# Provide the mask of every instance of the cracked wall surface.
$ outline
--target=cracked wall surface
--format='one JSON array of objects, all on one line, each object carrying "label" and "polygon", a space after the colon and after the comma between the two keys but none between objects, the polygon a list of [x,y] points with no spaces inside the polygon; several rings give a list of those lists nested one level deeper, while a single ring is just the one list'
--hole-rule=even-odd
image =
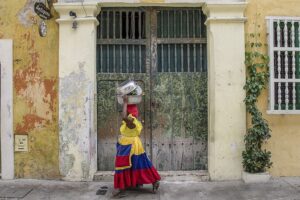
[{"label": "cracked wall surface", "polygon": [[[91,153],[90,148],[90,135],[91,133],[90,126],[91,116],[93,112],[91,104],[93,100],[89,97],[93,96],[93,87],[94,83],[88,79],[84,70],[84,63],[78,63],[79,70],[75,71],[60,79],[60,98],[63,102],[60,103],[60,117],[59,121],[60,137],[60,162],[64,164],[61,165],[61,175],[76,179],[80,173],[82,175],[82,179],[88,179],[90,175],[89,170]],[[90,134],[82,134],[84,133],[90,133]]]},{"label": "cracked wall surface", "polygon": [[[60,177],[58,165],[58,62],[58,26],[55,21],[55,18],[46,21],[48,28],[47,36],[43,38],[39,36],[38,25],[41,19],[34,13],[33,5],[37,0],[1,0],[0,5],[0,39],[13,39],[13,82],[14,86],[13,91],[14,96],[13,100],[14,112],[14,134],[24,134],[28,135],[29,152],[15,152],[15,178],[36,178],[55,179]],[[53,7],[51,13],[56,16]]]}]

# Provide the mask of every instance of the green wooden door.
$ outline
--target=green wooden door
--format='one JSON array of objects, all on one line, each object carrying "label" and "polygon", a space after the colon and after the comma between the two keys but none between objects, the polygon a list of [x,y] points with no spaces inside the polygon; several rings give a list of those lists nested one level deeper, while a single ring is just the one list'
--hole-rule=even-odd
[{"label": "green wooden door", "polygon": [[152,130],[152,158],[158,170],[186,170],[207,169],[207,77],[206,54],[206,35],[204,25],[204,16],[200,9],[185,9],[163,8],[152,14],[152,20],[158,24],[152,28],[152,46],[156,46],[153,56],[152,75],[151,106]]},{"label": "green wooden door", "polygon": [[117,85],[121,82],[130,78],[137,81],[142,87],[145,94],[140,109],[140,118],[144,126],[141,136],[147,153],[159,170],[191,170],[207,168],[207,78],[206,55],[206,44],[204,22],[204,16],[200,9],[132,8],[121,9],[109,8],[104,8],[99,16],[100,25],[98,29],[97,52],[97,79],[98,151],[98,170],[114,170],[115,146],[121,122],[121,106],[117,103],[115,91]]}]

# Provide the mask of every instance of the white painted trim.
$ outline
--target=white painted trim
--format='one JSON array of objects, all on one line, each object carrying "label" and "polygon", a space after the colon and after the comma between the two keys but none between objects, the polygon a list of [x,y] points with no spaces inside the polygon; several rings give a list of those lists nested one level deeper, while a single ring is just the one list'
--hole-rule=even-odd
[{"label": "white painted trim", "polygon": [[[274,108],[274,97],[273,99],[274,93],[274,85],[272,81],[270,79],[269,84],[269,95],[270,93],[268,100],[269,98],[269,109]],[[267,32],[268,40],[269,44],[274,40],[274,35],[273,35],[271,30],[273,30],[273,20],[267,20]],[[269,64],[270,66],[274,66],[274,62],[273,45],[269,46],[271,45],[268,45],[268,51],[270,59],[270,63]],[[274,72],[269,66],[269,69],[270,77],[274,77]]]},{"label": "white painted trim", "polygon": [[13,81],[12,77],[13,73],[13,42],[9,38],[4,40],[0,40],[0,51],[1,73],[1,162],[2,170],[1,168],[2,179],[14,179],[14,165],[13,130]]},{"label": "white painted trim", "polygon": [[59,14],[60,18],[58,19],[72,19],[74,18],[70,16],[69,13],[71,11],[75,12],[77,14],[77,18],[74,19],[76,19],[80,17],[96,17],[100,10],[100,5],[99,7],[98,3],[56,3],[53,5],[55,9]]},{"label": "white painted trim", "polygon": [[271,114],[282,115],[280,114],[284,115],[282,114],[286,115],[287,114],[298,115],[300,114],[300,110],[267,110],[266,112],[267,114]]},{"label": "white painted trim", "polygon": [[292,79],[294,78],[287,79],[281,78],[282,79],[278,78],[273,78],[272,81],[275,82],[279,83],[283,83],[287,82],[288,83],[295,83],[293,82],[298,83],[300,82],[300,79],[295,79],[297,78]]},{"label": "white painted trim", "polygon": [[60,24],[63,23],[69,23],[74,21],[81,22],[85,22],[90,23],[91,21],[95,21],[93,22],[97,25],[95,26],[99,25],[99,23],[97,19],[98,18],[92,17],[86,17],[84,18],[68,19],[57,19],[56,22]]},{"label": "white painted trim", "polygon": [[275,20],[280,20],[295,21],[300,20],[300,17],[286,16],[266,16],[265,19],[268,20],[272,20],[270,19]]},{"label": "white painted trim", "polygon": [[[218,16],[224,16],[222,17],[228,16],[235,15],[235,17],[239,16],[240,17],[244,17],[243,13],[247,5],[247,3],[245,2],[206,2],[204,6],[204,12],[208,14],[206,15],[213,16],[221,12],[221,15]],[[223,15],[226,13],[227,13],[227,15]],[[239,11],[243,10],[242,11],[242,12]],[[210,12],[212,13],[209,13]]]},{"label": "white painted trim", "polygon": [[[300,79],[292,78],[275,78],[274,73],[274,52],[277,51],[285,52],[292,51],[297,52],[295,51],[300,51],[300,47],[275,47],[273,43],[274,39],[273,26],[274,21],[278,21],[279,20],[287,22],[289,21],[298,22],[300,21],[300,17],[282,16],[268,16],[265,18],[267,23],[268,46],[268,54],[270,59],[269,68],[270,77],[269,78],[269,88],[268,105],[268,109],[266,113],[269,114],[300,114],[300,110],[289,110],[287,109],[275,110],[275,89],[274,84],[277,83],[299,83]],[[281,67],[285,67],[285,64],[284,66]]]},{"label": "white painted trim", "polygon": [[300,47],[273,47],[273,51],[300,51]]},{"label": "white painted trim", "polygon": [[205,23],[207,24],[208,23],[216,22],[214,23],[218,22],[221,23],[232,22],[241,23],[245,23],[247,19],[246,17],[211,17],[207,18],[207,19]]},{"label": "white painted trim", "polygon": [[[231,7],[235,7],[239,8],[243,7],[244,10],[245,8],[248,3],[246,2],[230,2],[214,1],[206,1],[205,4],[208,5],[209,8],[222,8],[222,10],[225,5],[228,9],[231,5]],[[226,11],[226,8],[225,9]]]},{"label": "white painted trim", "polygon": [[126,3],[120,2],[122,3],[106,2],[102,2],[98,4],[102,7],[100,8],[111,7],[148,7],[154,6],[155,7],[189,7],[200,7],[204,5],[204,3],[196,2],[198,3],[193,2],[189,3],[175,2],[154,3]]}]

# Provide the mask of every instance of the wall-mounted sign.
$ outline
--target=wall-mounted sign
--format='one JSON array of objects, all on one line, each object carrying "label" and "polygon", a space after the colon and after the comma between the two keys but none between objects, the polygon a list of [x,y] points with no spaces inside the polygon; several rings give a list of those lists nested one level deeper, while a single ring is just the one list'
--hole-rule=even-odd
[{"label": "wall-mounted sign", "polygon": [[39,25],[39,33],[41,37],[45,37],[47,33],[47,26],[44,20],[42,20]]},{"label": "wall-mounted sign", "polygon": [[28,152],[28,135],[15,135],[15,151],[18,152]]},{"label": "wall-mounted sign", "polygon": [[45,20],[52,18],[52,16],[49,8],[46,8],[48,7],[44,4],[40,2],[36,2],[34,5],[34,10],[37,15],[41,18]]}]

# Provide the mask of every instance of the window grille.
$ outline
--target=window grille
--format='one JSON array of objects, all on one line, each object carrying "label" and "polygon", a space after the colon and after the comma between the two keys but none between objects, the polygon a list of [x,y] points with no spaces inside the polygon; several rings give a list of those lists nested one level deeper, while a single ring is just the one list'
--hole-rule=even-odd
[{"label": "window grille", "polygon": [[[150,65],[158,72],[207,72],[207,61],[206,57],[207,48],[206,31],[204,23],[206,18],[201,9],[189,8],[159,8],[155,9],[135,8],[103,8],[98,18],[100,24],[97,29],[97,73],[146,73],[147,69],[147,60],[150,56],[155,57],[155,61]],[[155,14],[155,18],[150,19],[152,15]],[[151,50],[151,47],[156,48]]]},{"label": "window grille", "polygon": [[268,39],[269,47],[270,67],[269,96],[269,107],[268,114],[300,114],[300,42],[299,26],[300,22],[300,18],[294,17],[268,17]]},{"label": "window grille", "polygon": [[157,50],[157,59],[158,57],[157,68],[158,72],[203,72],[207,71],[206,50],[206,29],[204,28],[205,16],[201,10],[202,9],[183,9],[165,8],[157,11],[157,41],[158,45]]},{"label": "window grille", "polygon": [[146,15],[145,11],[137,9],[125,9],[103,8],[98,18],[100,24],[97,30],[97,72],[104,73],[145,73],[146,71],[145,65],[146,59],[146,52],[145,48],[147,43],[146,38]]}]

